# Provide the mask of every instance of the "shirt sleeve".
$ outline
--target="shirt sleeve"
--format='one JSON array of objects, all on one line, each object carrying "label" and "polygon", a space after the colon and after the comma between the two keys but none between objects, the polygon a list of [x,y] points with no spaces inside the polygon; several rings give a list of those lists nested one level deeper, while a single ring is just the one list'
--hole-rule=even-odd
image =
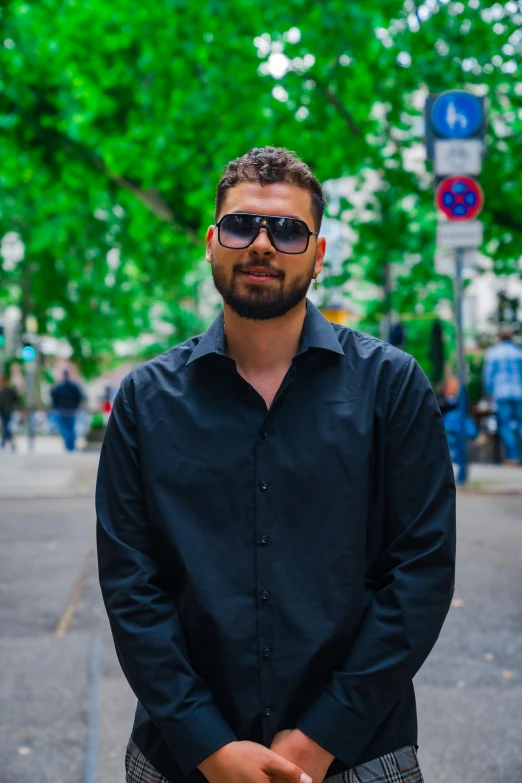
[{"label": "shirt sleeve", "polygon": [[350,768],[354,766],[380,725],[404,693],[436,642],[450,605],[454,589],[455,539],[455,484],[444,427],[437,403],[427,380],[417,363],[410,357],[386,423],[383,469],[385,473],[385,537],[383,550],[374,569],[377,580],[376,592],[364,616],[354,644],[342,667],[331,673],[322,691],[296,722],[297,727]]},{"label": "shirt sleeve", "polygon": [[96,491],[97,538],[100,584],[114,639],[117,654],[125,676],[144,709],[158,727],[176,762],[186,776],[213,752],[237,738],[215,703],[210,689],[192,667],[184,635],[173,596],[166,588],[162,569],[157,559],[150,530],[140,468],[140,456],[135,419],[129,403],[122,388],[115,399],[100,457]]}]

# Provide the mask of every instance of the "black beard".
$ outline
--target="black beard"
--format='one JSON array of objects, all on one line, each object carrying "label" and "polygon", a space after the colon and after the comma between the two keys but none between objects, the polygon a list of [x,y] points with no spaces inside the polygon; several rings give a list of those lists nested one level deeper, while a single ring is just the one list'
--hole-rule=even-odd
[{"label": "black beard", "polygon": [[250,289],[240,293],[237,286],[238,279],[245,267],[238,264],[233,269],[232,278],[229,283],[222,268],[213,257],[211,267],[215,286],[226,304],[240,317],[252,320],[267,320],[283,316],[305,299],[313,276],[315,260],[309,272],[295,278],[288,289],[285,289],[284,281],[285,277],[284,272],[278,280],[278,284],[271,287],[253,284]]}]

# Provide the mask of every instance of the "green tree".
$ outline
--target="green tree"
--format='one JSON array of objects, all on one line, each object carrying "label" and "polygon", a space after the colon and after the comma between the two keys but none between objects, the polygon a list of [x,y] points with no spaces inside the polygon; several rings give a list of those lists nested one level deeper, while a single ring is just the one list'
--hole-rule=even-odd
[{"label": "green tree", "polygon": [[[499,273],[515,270],[522,249],[521,192],[517,182],[522,156],[522,92],[515,77],[522,57],[521,8],[516,1],[486,7],[477,0],[454,2],[391,0],[348,3],[338,0],[280,2],[264,8],[247,0],[216,1],[160,0],[152,5],[123,0],[104,3],[99,0],[9,0],[3,4],[0,100],[0,124],[4,154],[0,180],[0,232],[17,231],[26,246],[25,260],[1,273],[0,292],[37,316],[41,329],[69,337],[79,360],[87,364],[116,338],[136,335],[149,328],[153,304],[176,331],[169,339],[181,339],[196,326],[194,315],[180,304],[195,294],[186,272],[196,268],[203,254],[204,232],[212,218],[215,186],[224,163],[251,147],[271,144],[291,147],[312,165],[321,180],[377,172],[379,184],[362,214],[354,215],[349,202],[341,204],[358,234],[354,252],[330,285],[345,281],[356,263],[367,280],[382,286],[388,265],[398,266],[400,285],[392,303],[399,314],[422,306],[429,312],[440,298],[451,298],[449,279],[437,275],[433,268],[435,216],[431,179],[422,164],[422,107],[425,93],[461,87],[486,93],[489,107],[488,153],[481,178],[486,194],[486,249]],[[367,317],[374,325],[391,303],[387,297],[376,300]]]}]

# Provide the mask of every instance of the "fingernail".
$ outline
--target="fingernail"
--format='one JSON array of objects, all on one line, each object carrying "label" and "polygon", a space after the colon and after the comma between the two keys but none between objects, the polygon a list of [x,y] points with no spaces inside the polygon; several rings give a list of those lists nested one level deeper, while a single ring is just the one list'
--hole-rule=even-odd
[{"label": "fingernail", "polygon": [[300,777],[300,782],[303,783],[312,783],[312,779],[310,776],[303,772]]}]

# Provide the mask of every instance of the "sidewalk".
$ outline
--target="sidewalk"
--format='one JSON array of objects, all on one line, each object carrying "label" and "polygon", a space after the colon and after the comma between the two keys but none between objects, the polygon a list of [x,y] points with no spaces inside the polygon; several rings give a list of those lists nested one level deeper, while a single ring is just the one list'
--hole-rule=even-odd
[{"label": "sidewalk", "polygon": [[[52,454],[65,455],[65,450],[62,438],[58,435],[37,435],[33,441],[33,449],[31,453],[29,440],[26,434],[21,435],[17,435],[15,439],[16,445],[16,454],[31,454],[50,455]],[[78,451],[82,452],[85,445],[85,438],[79,436],[76,441]],[[9,444],[4,451],[9,452]]]},{"label": "sidewalk", "polygon": [[522,495],[522,466],[518,467],[508,467],[501,465],[476,463],[472,463],[469,468],[468,481],[464,488],[459,487],[459,491],[468,494],[475,493],[513,495]]},{"label": "sidewalk", "polygon": [[[34,450],[30,453],[26,437],[17,438],[17,450],[14,454],[7,449],[0,451],[0,499],[35,498],[92,498],[94,494],[99,455],[99,449],[87,452],[79,451],[66,453],[60,437],[43,436],[35,439]],[[79,447],[83,446],[80,440]]]}]

